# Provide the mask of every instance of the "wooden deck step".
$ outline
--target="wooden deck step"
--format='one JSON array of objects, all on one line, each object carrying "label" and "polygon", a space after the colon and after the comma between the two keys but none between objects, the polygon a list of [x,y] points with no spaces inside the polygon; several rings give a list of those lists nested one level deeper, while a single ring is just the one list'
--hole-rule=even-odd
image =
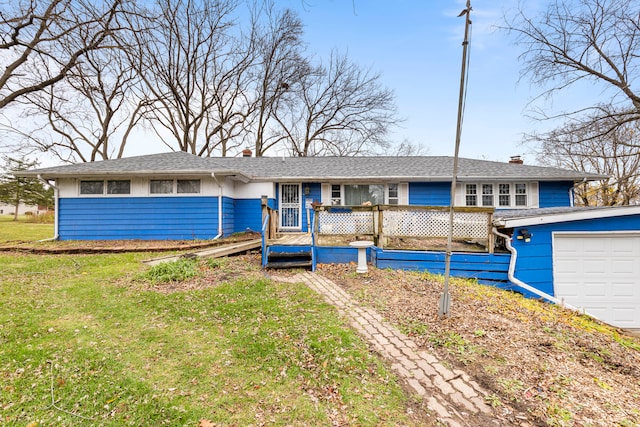
[{"label": "wooden deck step", "polygon": [[312,255],[311,251],[298,251],[288,252],[269,252],[267,259],[266,268],[278,269],[295,268],[312,268]]}]

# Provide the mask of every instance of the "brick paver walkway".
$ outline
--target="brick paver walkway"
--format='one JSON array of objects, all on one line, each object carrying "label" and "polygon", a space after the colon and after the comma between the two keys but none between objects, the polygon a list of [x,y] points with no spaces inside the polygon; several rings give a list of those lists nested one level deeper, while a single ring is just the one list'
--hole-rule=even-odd
[{"label": "brick paver walkway", "polygon": [[384,357],[390,362],[393,370],[404,379],[415,392],[426,400],[428,406],[442,422],[450,426],[505,426],[516,425],[525,426],[529,424],[522,415],[518,416],[521,422],[513,423],[501,415],[506,412],[513,413],[509,408],[501,407],[502,414],[485,403],[486,391],[463,371],[448,368],[429,352],[419,349],[415,342],[388,323],[374,310],[361,306],[343,290],[333,282],[315,273],[307,272],[290,277],[272,277],[273,280],[297,283],[305,283],[324,297],[326,301],[337,307],[340,313],[348,319],[352,327],[356,330]]}]

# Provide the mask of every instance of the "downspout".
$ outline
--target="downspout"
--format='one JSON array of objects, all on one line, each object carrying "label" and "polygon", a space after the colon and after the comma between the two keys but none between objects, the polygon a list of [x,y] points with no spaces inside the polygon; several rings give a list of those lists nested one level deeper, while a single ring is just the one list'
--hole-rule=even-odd
[{"label": "downspout", "polygon": [[212,171],[211,175],[218,187],[218,234],[211,240],[215,240],[219,238],[223,235],[223,220],[222,201],[223,193],[222,186]]},{"label": "downspout", "polygon": [[499,232],[496,227],[493,227],[493,234],[505,239],[506,246],[511,254],[508,272],[508,277],[509,281],[520,287],[545,299],[563,307],[576,311],[582,314],[587,314],[583,310],[565,303],[564,300],[559,299],[531,286],[515,277],[515,269],[517,258],[517,251],[511,244],[511,236]]},{"label": "downspout", "polygon": [[59,188],[55,185],[46,180],[38,173],[37,178],[38,180],[54,189],[54,237],[40,240],[38,241],[40,242],[58,240],[59,238],[59,223],[58,225],[59,219]]}]

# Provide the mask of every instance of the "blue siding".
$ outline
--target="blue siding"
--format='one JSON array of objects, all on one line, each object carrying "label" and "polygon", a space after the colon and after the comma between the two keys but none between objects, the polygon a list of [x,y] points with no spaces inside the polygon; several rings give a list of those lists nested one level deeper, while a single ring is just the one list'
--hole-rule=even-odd
[{"label": "blue siding", "polygon": [[448,206],[450,202],[451,184],[450,182],[433,182],[429,183],[409,183],[409,205],[434,206]]},{"label": "blue siding", "polygon": [[236,199],[234,204],[235,206],[234,215],[235,213],[233,228],[233,232],[243,232],[249,230],[260,232],[262,225],[262,208],[260,199]]},{"label": "blue siding", "polygon": [[539,208],[556,207],[566,207],[571,205],[569,193],[574,185],[574,183],[570,181],[561,181],[557,182],[539,182]]},{"label": "blue siding", "polygon": [[[347,264],[353,262],[357,262],[357,249],[349,246],[344,247],[330,246],[315,246],[316,254],[316,263],[343,263]],[[371,252],[371,248],[367,248],[367,259],[370,260]]]},{"label": "blue siding", "polygon": [[[513,285],[508,282],[508,268],[510,260],[510,254],[464,253],[453,253],[451,261],[451,277],[476,278],[480,283],[489,284],[503,288],[512,289]],[[367,260],[378,268],[382,269],[387,268],[408,270],[427,271],[434,274],[445,274],[445,253],[441,252],[385,250],[370,247],[367,251]],[[328,247],[316,246],[316,263],[346,263],[357,262],[357,249],[350,247]]]},{"label": "blue siding", "polygon": [[59,203],[59,234],[61,240],[107,240],[130,239],[155,240],[209,239],[217,235],[218,216],[217,211],[218,199],[214,197],[124,197],[120,198],[60,198]]},{"label": "blue siding", "polygon": [[223,220],[222,226],[223,232],[223,236],[227,236],[231,235],[234,231],[235,211],[235,204],[234,200],[228,197],[222,197],[223,216],[222,214]]},{"label": "blue siding", "polygon": [[524,227],[514,229],[514,237],[518,235],[520,229],[527,228],[532,234],[531,241],[527,243],[521,240],[513,239],[513,246],[518,250],[518,255],[515,273],[515,277],[540,290],[554,296],[553,281],[553,261],[552,232],[571,231],[587,232],[604,231],[635,231],[640,230],[640,216],[625,216],[621,217],[585,220]]},{"label": "blue siding", "polygon": [[[453,253],[451,257],[451,268],[450,273],[452,277],[476,278],[478,282],[511,289],[507,275],[510,258],[510,254],[464,253]],[[445,274],[445,252],[386,250],[377,249],[375,258],[377,267],[408,270],[427,271],[434,274]]]},{"label": "blue siding", "polygon": [[[307,219],[307,215],[306,204],[307,202],[311,203],[314,202],[321,203],[321,183],[303,183],[302,186],[303,207],[302,218],[302,232],[309,232],[308,222],[313,227],[314,213],[312,209],[309,210],[309,219]],[[309,195],[304,195],[305,187],[309,187]]]}]

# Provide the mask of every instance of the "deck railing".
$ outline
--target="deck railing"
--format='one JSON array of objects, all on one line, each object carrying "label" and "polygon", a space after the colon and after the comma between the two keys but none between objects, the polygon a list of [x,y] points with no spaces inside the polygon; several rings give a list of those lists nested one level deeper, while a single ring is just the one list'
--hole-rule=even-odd
[{"label": "deck railing", "polygon": [[[442,239],[448,237],[450,216],[448,207],[383,205],[346,207],[348,206],[330,207],[320,206],[315,209],[315,222],[314,227],[319,237],[324,236],[352,235],[357,236],[372,237],[378,247],[383,248],[389,238],[415,238]],[[452,238],[458,240],[471,240],[484,242],[488,251],[493,252],[494,243],[492,231],[492,222],[493,208],[476,208],[458,207],[454,208],[453,231]]]}]

